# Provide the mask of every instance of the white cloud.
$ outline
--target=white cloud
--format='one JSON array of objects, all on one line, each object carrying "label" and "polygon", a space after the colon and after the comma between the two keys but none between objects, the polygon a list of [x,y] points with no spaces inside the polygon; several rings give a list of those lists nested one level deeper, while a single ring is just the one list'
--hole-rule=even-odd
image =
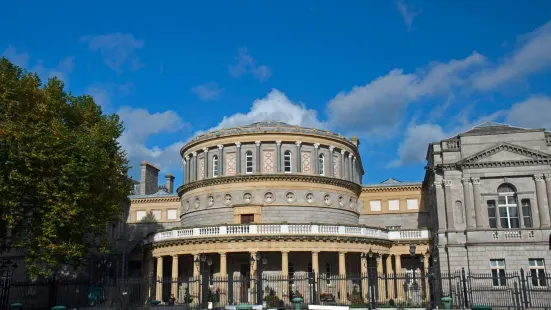
[{"label": "white cloud", "polygon": [[119,140],[122,146],[128,154],[128,158],[135,173],[141,161],[145,160],[158,166],[163,172],[167,172],[177,170],[181,167],[181,158],[179,155],[179,149],[184,145],[184,141],[176,141],[165,147],[153,146],[147,146],[153,136],[180,131],[188,125],[184,123],[176,112],[168,110],[163,112],[151,113],[147,110],[143,109],[134,109],[130,107],[123,107],[118,110],[118,113],[124,123],[125,130]]},{"label": "white cloud", "polygon": [[214,101],[220,99],[221,96],[224,90],[224,89],[220,88],[217,83],[211,82],[212,83],[207,83],[196,86],[192,88],[192,92],[196,95],[203,101]]},{"label": "white cloud", "polygon": [[274,89],[265,97],[254,101],[249,112],[245,113],[237,113],[233,115],[224,117],[222,121],[215,127],[208,130],[209,131],[224,128],[229,128],[248,124],[260,121],[279,121],[294,125],[319,128],[326,128],[325,124],[317,119],[317,112],[311,109],[307,109],[305,105],[293,102],[283,93],[276,89]]},{"label": "white cloud", "polygon": [[412,27],[414,18],[418,16],[420,12],[411,5],[406,4],[403,0],[399,0],[395,3],[397,4],[397,8],[405,23],[407,27],[408,31],[410,31]]},{"label": "white cloud", "polygon": [[247,48],[240,48],[235,58],[236,64],[229,66],[228,73],[233,77],[237,78],[250,73],[256,78],[261,81],[265,81],[271,77],[272,73],[271,69],[265,65],[257,65],[255,60],[249,53]]},{"label": "white cloud", "polygon": [[362,135],[381,136],[390,136],[394,134],[405,116],[409,104],[423,98],[440,95],[450,96],[453,89],[465,84],[469,74],[476,67],[485,63],[485,57],[475,52],[462,60],[452,60],[446,63],[433,63],[427,68],[416,73],[406,74],[400,69],[394,69],[386,75],[378,78],[363,86],[356,86],[348,92],[341,92],[328,103],[327,112],[331,127],[337,129]]},{"label": "white cloud", "polygon": [[144,47],[144,41],[137,39],[131,34],[115,33],[92,36],[85,36],[80,39],[80,42],[87,43],[90,50],[95,51],[99,51],[103,58],[105,64],[110,68],[120,74],[124,71],[124,67],[127,67],[134,72],[144,66],[136,54],[136,51]]},{"label": "white cloud", "polygon": [[19,52],[14,46],[10,45],[8,45],[7,49],[0,56],[4,56],[14,64],[23,68],[27,68],[28,63],[29,61],[29,57],[28,53],[23,52]]},{"label": "white cloud", "polygon": [[447,137],[447,135],[439,125],[435,124],[421,124],[419,125],[413,125],[408,128],[404,139],[398,149],[398,159],[391,162],[389,166],[397,166],[407,164],[424,162],[427,149],[429,143],[441,140]]},{"label": "white cloud", "polygon": [[551,21],[549,21],[529,34],[521,36],[519,44],[513,53],[502,61],[499,65],[483,71],[476,75],[473,81],[473,86],[481,90],[489,90],[526,77],[530,74],[543,71],[551,66]]},{"label": "white cloud", "polygon": [[546,128],[551,130],[551,98],[543,95],[537,95],[531,97],[524,101],[515,104],[508,110],[505,118],[506,122],[517,126],[529,128]]}]

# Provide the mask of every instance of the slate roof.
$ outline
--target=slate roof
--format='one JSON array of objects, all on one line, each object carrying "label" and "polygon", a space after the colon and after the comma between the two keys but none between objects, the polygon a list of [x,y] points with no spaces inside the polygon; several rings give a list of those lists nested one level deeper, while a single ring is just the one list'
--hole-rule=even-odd
[{"label": "slate roof", "polygon": [[545,129],[531,129],[513,126],[508,124],[493,122],[488,121],[475,126],[471,129],[457,135],[456,137],[465,136],[485,135],[500,134],[511,133],[532,132],[545,131]]}]

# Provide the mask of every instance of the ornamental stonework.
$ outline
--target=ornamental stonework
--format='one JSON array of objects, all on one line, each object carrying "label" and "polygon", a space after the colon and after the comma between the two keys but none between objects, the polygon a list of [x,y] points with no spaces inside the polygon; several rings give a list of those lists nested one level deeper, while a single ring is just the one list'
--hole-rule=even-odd
[{"label": "ornamental stonework", "polygon": [[276,163],[275,155],[275,151],[271,150],[265,150],[263,153],[263,171],[267,173],[274,173],[275,171],[275,161]]},{"label": "ornamental stonework", "polygon": [[201,158],[199,161],[199,177],[198,175],[199,180],[201,180],[205,178],[205,158]]},{"label": "ornamental stonework", "polygon": [[310,173],[312,172],[311,165],[311,153],[309,152],[302,152],[301,156],[301,160],[302,170],[304,173]]},{"label": "ornamental stonework", "polygon": [[236,174],[236,154],[234,153],[230,153],[226,155],[226,166],[225,164],[226,169],[225,174],[228,176],[232,176]]},{"label": "ornamental stonework", "polygon": [[340,176],[340,171],[339,158],[337,156],[333,156],[333,163],[334,177],[339,178]]}]

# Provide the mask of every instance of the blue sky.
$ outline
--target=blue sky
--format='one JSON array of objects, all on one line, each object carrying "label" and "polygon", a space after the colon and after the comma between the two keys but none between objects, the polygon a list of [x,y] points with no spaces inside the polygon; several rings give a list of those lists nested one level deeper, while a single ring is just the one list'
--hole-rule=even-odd
[{"label": "blue sky", "polygon": [[[87,3],[80,1],[6,1],[0,13],[0,53],[27,70],[38,72],[43,79],[56,75],[66,82],[67,88],[76,94],[91,94],[107,113],[119,113],[127,128],[120,141],[127,151],[132,165],[138,168],[140,160],[149,160],[175,175],[177,184],[181,184],[181,163],[177,150],[192,136],[202,131],[271,119],[306,126],[322,127],[349,136],[358,135],[365,170],[364,183],[377,183],[389,177],[407,181],[423,180],[427,143],[451,136],[489,119],[526,127],[551,128],[551,1],[432,1],[279,1],[205,1],[185,2],[96,1]],[[131,175],[140,178],[135,167]]]}]

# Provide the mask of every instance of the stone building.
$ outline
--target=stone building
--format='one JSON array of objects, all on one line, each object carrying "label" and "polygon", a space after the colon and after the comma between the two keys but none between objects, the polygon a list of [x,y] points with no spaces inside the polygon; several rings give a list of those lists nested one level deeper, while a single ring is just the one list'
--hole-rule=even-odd
[{"label": "stone building", "polygon": [[432,248],[441,271],[452,271],[464,268],[469,271],[499,274],[509,271],[544,269],[550,260],[549,241],[551,231],[550,224],[551,180],[551,134],[543,129],[528,129],[490,122],[482,124],[455,136],[429,145],[425,178],[423,184],[426,208],[431,212],[433,235]]},{"label": "stone building", "polygon": [[[318,277],[325,278],[324,290],[343,292],[352,291],[346,282],[333,285],[331,281],[340,275],[365,274],[370,267],[380,273],[395,273],[427,268],[429,258],[419,260],[428,253],[430,213],[422,206],[421,184],[388,180],[380,184],[362,186],[363,164],[358,150],[359,140],[355,137],[348,139],[328,131],[294,126],[278,122],[261,122],[241,127],[210,132],[195,138],[181,148],[184,167],[184,184],[178,188],[180,227],[158,232],[147,237],[143,273],[167,278],[192,279],[204,272],[212,276],[249,276],[261,269],[262,274],[294,276],[314,271]],[[146,195],[132,196],[130,221],[136,222],[145,210],[170,210],[177,200],[174,196],[151,197]],[[198,295],[198,288],[183,282],[168,286],[157,283],[157,298],[165,299],[172,294],[181,299],[185,290]],[[248,302],[254,283],[242,284],[233,301]],[[155,175],[147,172],[151,165],[145,164],[146,173],[141,177]],[[416,245],[416,252],[411,256],[410,251],[412,243]],[[370,261],[367,256],[368,252],[375,253]]]}]

